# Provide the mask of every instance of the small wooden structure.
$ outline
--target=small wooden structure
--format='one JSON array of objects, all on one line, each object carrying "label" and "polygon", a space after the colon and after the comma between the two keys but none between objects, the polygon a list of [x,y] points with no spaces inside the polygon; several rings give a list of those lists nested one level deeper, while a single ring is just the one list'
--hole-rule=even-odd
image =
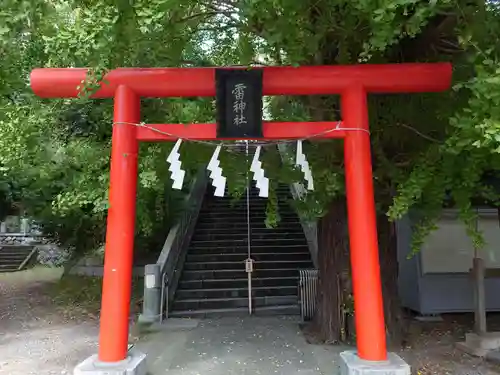
[{"label": "small wooden structure", "polygon": [[[438,225],[438,229],[427,238],[420,252],[409,259],[412,230],[412,225],[411,215],[405,217],[397,223],[398,236],[399,292],[403,306],[424,315],[431,314],[462,312],[474,312],[475,305],[474,277],[472,271],[475,254],[473,243],[467,235],[464,224],[458,219],[458,210],[446,209]],[[496,208],[478,208],[478,215],[477,228],[482,231],[487,245],[477,252],[477,257],[483,259],[485,267],[484,292],[485,306],[487,311],[500,311],[500,242],[500,230],[498,212]]]}]

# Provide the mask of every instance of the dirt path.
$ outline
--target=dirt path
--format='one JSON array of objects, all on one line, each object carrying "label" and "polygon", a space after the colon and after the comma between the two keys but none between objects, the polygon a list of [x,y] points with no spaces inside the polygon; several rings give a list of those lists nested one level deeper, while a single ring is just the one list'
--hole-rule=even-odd
[{"label": "dirt path", "polygon": [[57,313],[47,293],[47,284],[56,281],[61,274],[59,270],[43,268],[37,268],[14,274],[0,274],[0,375],[23,375],[34,374],[38,375],[71,374],[75,365],[84,358],[95,352],[97,339],[97,323],[93,321],[67,320]]},{"label": "dirt path", "polygon": [[[442,322],[412,322],[413,333],[410,338],[411,345],[407,349],[400,352],[401,356],[411,365],[414,373],[420,375],[500,375],[500,367],[490,363],[484,359],[471,356],[464,353],[455,347],[455,343],[464,340],[465,334],[473,330],[473,314],[444,314]],[[496,331],[500,329],[500,315],[491,314],[488,318],[489,328]]]},{"label": "dirt path", "polygon": [[453,342],[432,342],[426,346],[416,347],[400,352],[400,355],[410,364],[413,374],[420,375],[500,375],[500,369],[480,358],[473,357],[465,354],[454,347]]},{"label": "dirt path", "polygon": [[[61,277],[61,271],[47,268],[36,268],[31,270],[12,274],[0,274],[0,375],[56,375],[72,374],[74,366],[97,350],[97,342],[98,328],[96,319],[82,314],[79,318],[71,318],[59,311],[54,304],[48,292],[50,285]],[[489,364],[483,360],[466,355],[455,349],[453,343],[461,339],[466,331],[470,330],[471,322],[452,317],[439,324],[434,323],[420,326],[413,339],[411,348],[400,353],[412,367],[413,374],[424,375],[500,375],[500,368]],[[489,319],[490,329],[500,331],[500,313],[497,319]],[[331,352],[328,359],[339,351],[339,347],[322,347],[322,351]],[[178,367],[193,366],[187,362]],[[247,332],[254,333],[250,327]],[[216,346],[213,350],[221,349]]]}]

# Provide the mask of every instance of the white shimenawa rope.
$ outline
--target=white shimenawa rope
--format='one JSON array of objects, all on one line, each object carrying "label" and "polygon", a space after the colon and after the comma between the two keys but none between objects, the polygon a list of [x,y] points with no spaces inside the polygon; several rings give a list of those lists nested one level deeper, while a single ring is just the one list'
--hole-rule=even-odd
[{"label": "white shimenawa rope", "polygon": [[[337,131],[362,131],[370,134],[369,130],[361,128],[341,128],[340,126],[342,122],[338,121],[335,127],[310,136],[305,138],[290,140],[284,140],[277,142],[253,142],[250,144],[257,146],[261,146],[265,147],[276,146],[280,144],[287,143],[294,143],[300,140],[304,141],[307,140],[317,138],[330,133]],[[123,122],[119,121],[117,122],[113,122],[113,125],[118,125],[122,124],[145,128],[154,132],[174,138],[176,140],[181,139],[185,141],[189,141],[212,146],[223,145],[228,146],[221,141],[205,141],[194,139],[188,137],[184,137],[158,129],[143,122],[139,123],[127,122]],[[226,147],[227,151],[232,152],[231,150]]]},{"label": "white shimenawa rope", "polygon": [[[170,171],[174,189],[182,189],[185,173],[181,166],[179,149],[182,141],[189,141],[216,147],[207,169],[211,172],[210,176],[213,185],[216,189],[214,195],[220,197],[224,196],[226,182],[226,178],[222,176],[222,171],[218,157],[223,144],[228,152],[233,152],[227,143],[220,141],[215,142],[205,141],[184,137],[158,129],[143,122],[138,123],[117,121],[112,125],[130,125],[145,128],[157,133],[174,138],[176,142],[172,150],[167,159],[170,164],[169,171]],[[261,196],[265,197],[268,195],[269,181],[264,175],[259,158],[260,151],[261,147],[267,147],[297,142],[297,158],[296,163],[301,169],[308,184],[308,190],[314,190],[312,174],[305,156],[302,151],[302,142],[306,140],[317,138],[336,131],[362,131],[370,134],[369,130],[360,128],[340,128],[341,121],[338,121],[335,127],[302,139],[284,140],[277,142],[252,142],[252,145],[257,147],[253,162],[253,167],[254,179],[256,180]],[[249,142],[246,140],[248,149]]]}]

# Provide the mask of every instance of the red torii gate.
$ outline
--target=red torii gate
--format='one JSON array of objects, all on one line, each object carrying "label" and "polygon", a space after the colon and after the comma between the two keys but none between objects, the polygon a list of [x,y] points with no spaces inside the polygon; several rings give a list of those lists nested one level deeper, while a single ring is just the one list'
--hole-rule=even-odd
[{"label": "red torii gate", "polygon": [[[451,84],[452,66],[448,63],[406,64],[256,68],[263,70],[263,95],[302,95],[341,94],[342,123],[336,131],[324,132],[337,126],[338,122],[266,122],[263,128],[264,139],[302,139],[313,135],[324,134],[318,138],[344,138],[344,150],[349,233],[358,353],[360,359],[370,361],[383,361],[387,360],[386,341],[373,190],[367,100],[367,93],[400,93],[437,92],[447,90]],[[109,205],[108,212],[98,359],[102,362],[109,363],[124,361],[127,356],[129,310],[130,306],[137,174],[138,142],[143,141],[170,141],[179,138],[202,140],[216,140],[216,124],[152,124],[142,127],[132,125],[141,123],[140,109],[142,97],[207,97],[216,95],[215,68],[120,68],[109,72],[94,98],[114,98],[114,123],[112,140]],[[86,79],[87,69],[61,68],[34,69],[31,74],[31,86],[35,94],[44,98],[76,98],[79,93],[78,87]],[[153,131],[148,126],[176,136],[172,137]]]}]

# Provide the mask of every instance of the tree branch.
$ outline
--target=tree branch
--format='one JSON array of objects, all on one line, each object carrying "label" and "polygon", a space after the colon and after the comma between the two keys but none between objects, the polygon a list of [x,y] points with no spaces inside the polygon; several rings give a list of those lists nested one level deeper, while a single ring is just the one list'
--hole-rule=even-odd
[{"label": "tree branch", "polygon": [[430,136],[424,134],[409,125],[402,123],[397,124],[399,125],[409,130],[410,130],[421,137],[435,143],[439,143],[437,144],[443,143],[438,140]]},{"label": "tree branch", "polygon": [[223,15],[231,18],[232,14],[230,12],[218,11],[214,10],[214,11],[196,13],[185,17],[179,20],[178,22],[184,22],[200,17],[208,18],[212,16],[221,15]]}]

